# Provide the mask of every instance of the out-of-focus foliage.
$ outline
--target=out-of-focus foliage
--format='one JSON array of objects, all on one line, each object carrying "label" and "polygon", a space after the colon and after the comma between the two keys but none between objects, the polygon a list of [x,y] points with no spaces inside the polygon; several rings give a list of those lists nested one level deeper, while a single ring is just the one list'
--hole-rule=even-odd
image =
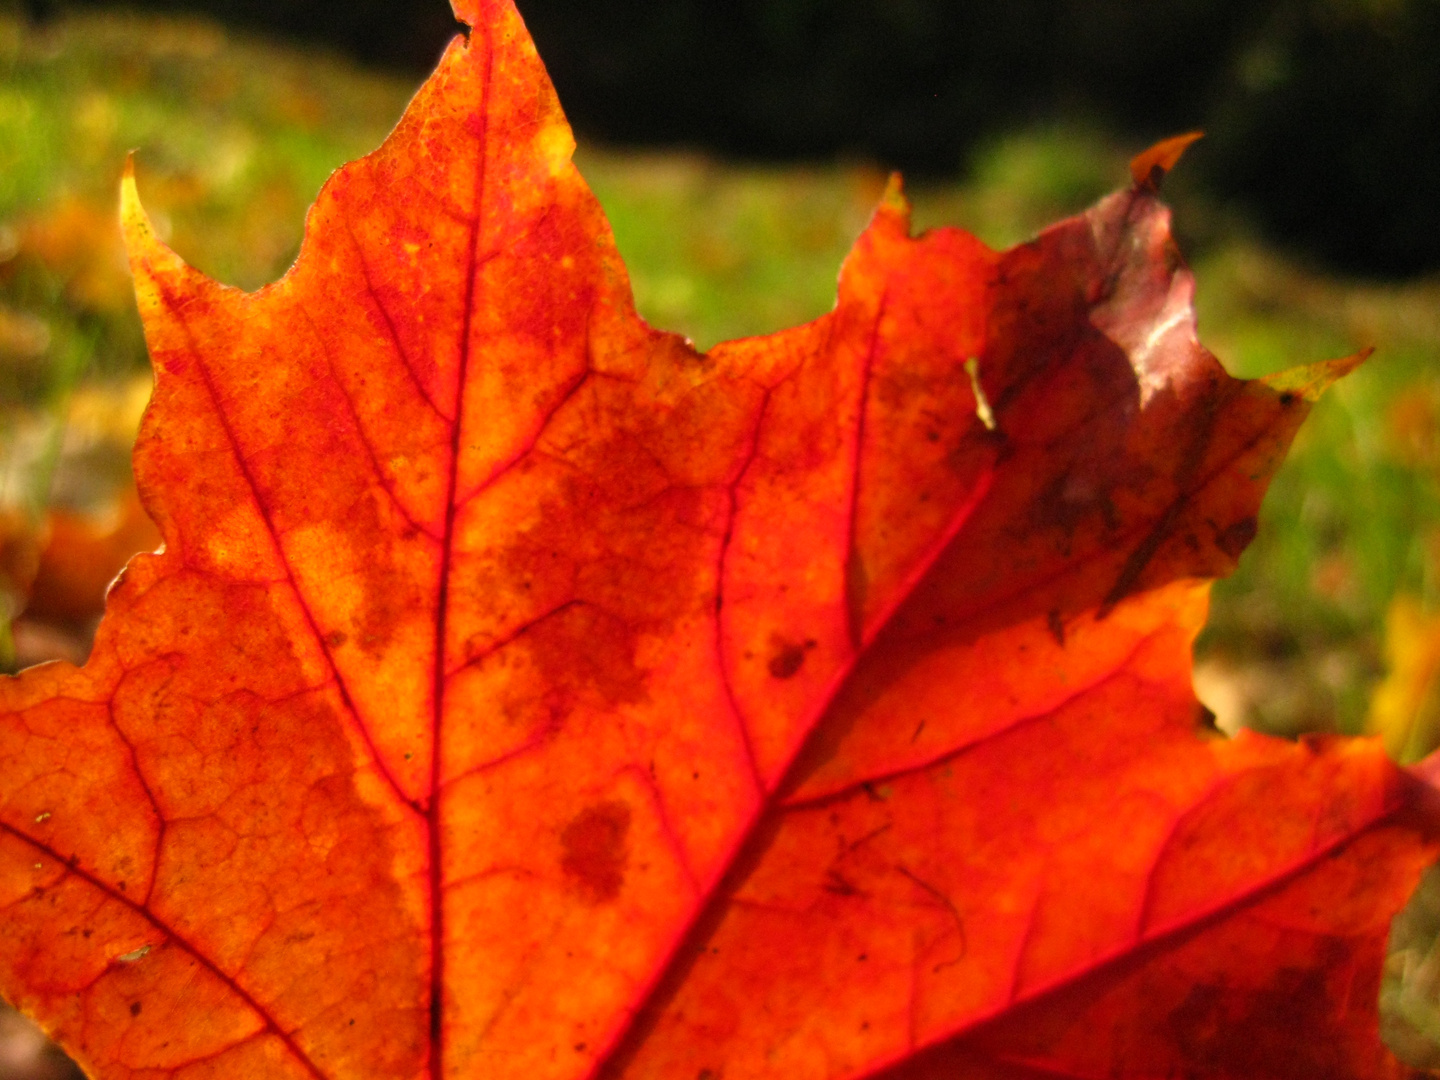
[{"label": "out-of-focus foliage", "polygon": [[1440,673],[1440,616],[1426,615],[1412,597],[1402,594],[1393,601],[1387,614],[1385,632],[1387,675],[1372,696],[1367,726],[1383,737],[1387,750],[1393,758],[1407,762],[1416,760],[1439,742],[1440,702],[1436,700],[1437,677]]},{"label": "out-of-focus foliage", "polygon": [[0,334],[7,357],[32,362],[6,364],[3,388],[9,396],[33,394],[50,383],[49,366],[35,361],[77,351],[106,374],[133,370],[144,358],[114,214],[119,173],[126,150],[137,149],[142,172],[165,198],[165,229],[204,267],[247,289],[269,281],[294,257],[304,210],[336,162],[364,151],[386,129],[409,94],[405,81],[370,78],[322,57],[234,40],[212,24],[108,17],[31,28],[12,18],[0,22],[0,214],[5,308]]},{"label": "out-of-focus foliage", "polygon": [[[1440,3],[1412,0],[966,0],[523,0],[522,9],[582,137],[650,146],[665,144],[776,160],[823,159],[840,152],[935,176],[950,176],[983,142],[1045,118],[1094,116],[1139,144],[1196,126],[1209,131],[1212,145],[1187,166],[1279,240],[1355,272],[1390,275],[1440,269],[1440,69]],[[199,12],[348,50],[358,56],[424,73],[455,26],[441,0],[142,0],[152,10]],[[31,9],[56,11],[105,0],[23,0]]]},{"label": "out-of-focus foliage", "polygon": [[1211,623],[1202,642],[1252,702],[1270,702],[1248,718],[1261,726],[1292,731],[1330,725],[1354,731],[1363,723],[1371,691],[1385,669],[1382,647],[1384,614],[1397,594],[1412,596],[1423,611],[1440,606],[1440,473],[1433,455],[1440,424],[1440,286],[1433,282],[1382,288],[1312,274],[1241,238],[1212,249],[1198,266],[1200,321],[1211,345],[1237,374],[1274,370],[1280,357],[1299,347],[1302,355],[1339,355],[1368,345],[1377,348],[1373,358],[1318,406],[1266,500],[1260,533],[1235,576],[1217,584]]}]

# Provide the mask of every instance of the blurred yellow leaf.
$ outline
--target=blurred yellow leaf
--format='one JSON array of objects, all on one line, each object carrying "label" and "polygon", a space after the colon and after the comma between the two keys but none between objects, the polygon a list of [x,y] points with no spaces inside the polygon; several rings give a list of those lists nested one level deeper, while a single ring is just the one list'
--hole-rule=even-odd
[{"label": "blurred yellow leaf", "polygon": [[113,205],[102,206],[74,196],[63,198],[46,212],[23,223],[20,229],[19,255],[37,260],[64,280],[67,298],[83,309],[99,312],[127,311],[132,302],[130,280]]},{"label": "blurred yellow leaf", "polygon": [[50,344],[50,331],[45,322],[34,316],[0,304],[0,359],[34,360],[44,355]]},{"label": "blurred yellow leaf", "polygon": [[112,443],[127,455],[137,433],[141,417],[149,401],[153,382],[149,372],[134,375],[120,383],[88,383],[77,388],[69,398],[66,411],[67,438],[72,445],[91,446],[97,443]]},{"label": "blurred yellow leaf", "polygon": [[1382,736],[1386,750],[1396,760],[1407,762],[1418,760],[1436,747],[1440,729],[1440,704],[1435,695],[1436,676],[1440,671],[1440,614],[1427,614],[1415,598],[1401,593],[1391,602],[1385,619],[1385,650],[1388,672],[1372,698],[1367,723],[1369,732]]}]

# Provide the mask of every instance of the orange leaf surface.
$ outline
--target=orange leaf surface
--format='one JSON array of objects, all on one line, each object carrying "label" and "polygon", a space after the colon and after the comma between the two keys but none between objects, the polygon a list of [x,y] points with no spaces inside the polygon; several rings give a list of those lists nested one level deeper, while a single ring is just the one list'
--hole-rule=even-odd
[{"label": "orange leaf surface", "polygon": [[1211,731],[1189,685],[1190,644],[1205,614],[1205,579],[1227,571],[1251,536],[1261,490],[1315,394],[1352,362],[1323,365],[1264,383],[1232,381],[1195,339],[1191,287],[1151,184],[1139,184],[1004,254],[949,228],[912,239],[897,184],[843,266],[836,309],[814,324],[700,353],[639,320],[603,214],[570,162],[571,135],[529,38],[508,0],[456,0],[472,34],[453,43],[385,146],[333,176],[311,213],[299,262],[278,284],[249,295],[204,279],[155,239],[129,180],[122,215],[158,383],[135,453],[140,492],[166,543],[121,576],[86,667],[44,665],[0,685],[0,988],[100,1078],[785,1077],[1380,1077],[1403,1071],[1378,1042],[1375,1000],[1387,923],[1436,849],[1429,781],[1391,766],[1374,741],[1226,739]]},{"label": "orange leaf surface", "polygon": [[1157,190],[1166,173],[1173,168],[1189,146],[1203,137],[1203,132],[1196,131],[1168,138],[1157,143],[1131,160],[1130,167],[1133,181],[1136,186],[1153,191]]}]

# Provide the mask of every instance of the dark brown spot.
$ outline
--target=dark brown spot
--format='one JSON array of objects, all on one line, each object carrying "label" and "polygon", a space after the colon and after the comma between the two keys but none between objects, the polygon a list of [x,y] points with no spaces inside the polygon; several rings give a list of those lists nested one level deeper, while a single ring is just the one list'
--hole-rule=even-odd
[{"label": "dark brown spot", "polygon": [[337,630],[325,635],[324,642],[330,649],[336,649],[344,645],[348,640],[348,635],[342,631]]},{"label": "dark brown spot", "polygon": [[1252,515],[1233,524],[1221,532],[1215,541],[1222,551],[1232,558],[1237,558],[1255,537],[1257,530],[1257,520]]},{"label": "dark brown spot", "polygon": [[821,885],[822,889],[835,895],[846,897],[861,895],[860,890],[840,873],[832,868],[827,872],[827,876]]},{"label": "dark brown spot", "polygon": [[1060,611],[1053,609],[1047,613],[1047,626],[1057,645],[1063,648],[1065,644],[1065,627]]},{"label": "dark brown spot", "polygon": [[632,814],[627,804],[617,800],[609,800],[590,807],[580,813],[561,832],[561,843],[564,850],[562,869],[591,903],[598,903],[614,900],[623,885],[628,853],[626,842]]},{"label": "dark brown spot", "polygon": [[[1334,991],[1325,977],[1346,945],[1335,939],[1321,948],[1304,968],[1279,968],[1267,983],[1236,994],[1232,988],[1201,984],[1194,986],[1167,1020],[1171,1038],[1192,1065],[1194,1076],[1275,1076],[1294,1067],[1290,1075],[1335,1078],[1355,1075],[1343,1047],[1328,1039],[1286,1040],[1286,1032],[1321,1030],[1307,1025],[1344,1023],[1357,1012],[1355,1006],[1337,1014]],[[1379,964],[1372,971],[1357,977],[1353,1001],[1363,1001],[1378,994]]]},{"label": "dark brown spot", "polygon": [[793,677],[801,668],[809,650],[815,647],[816,643],[813,639],[808,639],[799,644],[792,643],[774,635],[771,642],[771,655],[767,663],[767,669],[772,676],[778,679],[787,679]]},{"label": "dark brown spot", "polygon": [[789,643],[769,659],[767,666],[770,673],[773,677],[780,679],[787,679],[795,675],[803,664],[805,657],[805,650],[800,646]]},{"label": "dark brown spot", "polygon": [[132,1017],[137,1016],[142,1012],[142,1003],[139,1001],[134,1001],[129,1006],[129,1012]]}]

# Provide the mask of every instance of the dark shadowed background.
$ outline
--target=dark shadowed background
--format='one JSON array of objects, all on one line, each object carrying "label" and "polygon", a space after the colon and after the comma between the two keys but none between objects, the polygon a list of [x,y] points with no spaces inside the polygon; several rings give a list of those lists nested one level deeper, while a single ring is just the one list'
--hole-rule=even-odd
[{"label": "dark shadowed background", "polygon": [[[776,160],[862,158],[918,175],[955,176],[984,137],[1037,119],[1082,117],[1141,140],[1202,126],[1210,136],[1193,157],[1198,178],[1223,205],[1289,248],[1351,273],[1391,278],[1440,269],[1440,4],[1432,0],[1050,0],[518,0],[580,137],[616,145],[685,145],[733,156]],[[202,12],[230,23],[330,46],[365,61],[421,74],[456,28],[443,0],[147,0],[143,10]],[[34,18],[48,18],[89,0],[24,0]]]}]

